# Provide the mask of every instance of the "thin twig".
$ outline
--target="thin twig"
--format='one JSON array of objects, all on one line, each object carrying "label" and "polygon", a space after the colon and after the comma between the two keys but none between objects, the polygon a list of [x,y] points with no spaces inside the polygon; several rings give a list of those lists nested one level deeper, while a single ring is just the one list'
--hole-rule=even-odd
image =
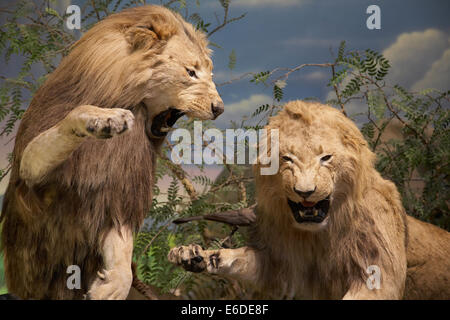
[{"label": "thin twig", "polygon": [[162,227],[160,229],[156,234],[146,246],[143,250],[141,254],[141,257],[145,254],[147,250],[161,233],[166,229],[172,224],[172,220],[171,220],[168,222]]},{"label": "thin twig", "polygon": [[[168,159],[166,155],[161,154],[160,157],[164,160],[165,160],[169,168],[172,172],[180,181],[188,194],[191,200],[192,201],[193,201],[197,200],[198,196],[198,194],[191,180],[188,178],[186,173],[181,166],[174,163]],[[172,151],[172,146],[167,140],[167,144],[168,146]]]},{"label": "thin twig", "polygon": [[[387,98],[385,94],[383,94],[383,99],[386,105],[393,115],[406,127],[416,135],[424,144],[427,147],[428,143],[424,137],[416,130],[412,127],[400,117],[400,116],[395,110]],[[369,79],[381,92],[383,90],[382,89],[380,85],[371,79],[367,77],[364,77]]]},{"label": "thin twig", "polygon": [[11,168],[11,164],[8,164],[7,168],[2,170],[5,170],[1,176],[0,177],[0,181],[3,180],[3,179],[10,171],[12,167]]},{"label": "thin twig", "polygon": [[233,227],[229,235],[220,241],[220,243],[219,243],[221,248],[223,248],[223,246],[229,239],[230,241],[232,237],[239,228],[238,226],[233,226]]},{"label": "thin twig", "polygon": [[272,70],[269,74],[269,76],[270,76],[275,73],[281,71],[287,71],[286,73],[276,79],[274,82],[278,80],[287,80],[291,73],[298,71],[304,68],[305,67],[331,67],[334,65],[330,63],[305,63],[307,64],[302,64],[296,67],[292,68],[276,68]]},{"label": "thin twig", "polygon": [[[341,95],[339,94],[339,90],[337,84],[333,84],[333,85],[337,99],[338,102],[341,108],[342,113],[346,116],[347,116],[347,114],[345,110],[344,104],[343,104]],[[336,73],[335,72],[335,66],[333,63],[331,66],[332,74],[333,78],[334,78]]]},{"label": "thin twig", "polygon": [[231,79],[225,82],[223,82],[215,85],[218,87],[233,83],[234,82],[239,81],[245,78],[250,75],[255,75],[255,73],[253,72],[247,72],[237,77]]},{"label": "thin twig", "polygon": [[228,19],[229,7],[229,5],[225,5],[227,6],[224,6],[224,15],[223,22],[207,34],[208,37],[210,37],[215,33],[225,27],[226,25],[239,20],[243,19],[246,15],[248,13],[245,13],[239,16],[234,18]]},{"label": "thin twig", "polygon": [[95,0],[91,0],[91,3],[94,10],[96,14],[98,21],[100,21],[101,17],[100,19],[100,15],[97,9],[95,4]]}]

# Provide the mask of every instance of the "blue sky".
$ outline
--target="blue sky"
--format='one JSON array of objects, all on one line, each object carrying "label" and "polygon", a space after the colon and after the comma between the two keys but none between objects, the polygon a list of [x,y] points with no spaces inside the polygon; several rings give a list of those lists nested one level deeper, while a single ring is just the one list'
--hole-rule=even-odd
[{"label": "blue sky", "polygon": [[[247,72],[270,70],[277,67],[292,67],[305,63],[324,63],[332,60],[330,48],[335,52],[341,40],[345,40],[349,48],[363,50],[370,48],[385,53],[392,61],[392,82],[398,82],[408,88],[439,84],[441,89],[448,89],[450,85],[450,18],[450,2],[437,0],[431,1],[403,1],[327,0],[283,0],[279,1],[257,0],[237,0],[232,2],[231,16],[237,16],[246,11],[247,17],[231,25],[213,36],[211,40],[220,44],[225,49],[215,49],[214,57],[216,80],[220,82]],[[226,105],[226,112],[219,118],[218,125],[225,128],[230,120],[249,113],[259,104],[270,101],[271,89],[257,86],[245,80],[219,88]],[[316,97],[324,101],[330,97],[329,89],[326,85],[329,75],[329,70],[314,68],[307,68],[291,76],[285,91],[285,100]],[[381,30],[369,30],[366,26],[366,8],[372,4],[377,4],[381,10]],[[215,21],[212,11],[220,12],[219,6],[213,4],[217,1],[202,1],[208,3],[202,11],[206,17],[211,16],[210,21]],[[227,69],[228,56],[233,48],[236,52],[237,64],[232,76]],[[427,74],[435,63],[434,74]]]},{"label": "blue sky", "polygon": [[[433,87],[444,90],[450,88],[450,0],[387,0],[383,1],[347,0],[232,0],[230,13],[231,17],[247,12],[244,19],[229,25],[212,36],[211,41],[221,45],[222,49],[214,48],[215,79],[219,84],[246,72],[258,72],[280,67],[293,67],[305,63],[321,63],[331,61],[330,47],[335,51],[341,40],[345,40],[349,48],[363,50],[370,48],[384,53],[392,61],[391,81],[402,85],[409,89],[418,89]],[[248,78],[219,88],[225,104],[225,112],[217,121],[218,126],[224,128],[230,126],[230,121],[252,113],[259,105],[271,102],[272,90],[261,85],[253,85]],[[333,96],[326,84],[330,76],[328,69],[308,68],[292,75],[285,90],[285,100],[315,97],[324,101]],[[217,0],[200,0],[201,5],[198,11],[206,22],[216,23],[215,13],[222,15],[222,10]],[[381,30],[368,30],[366,26],[366,8],[374,3],[381,8]],[[13,59],[7,67],[0,61],[0,75],[13,75],[16,69],[17,60]],[[12,142],[5,144],[10,138],[0,140],[2,163],[13,146]],[[231,73],[228,69],[228,57],[232,49],[236,51],[237,59],[236,67]],[[61,13],[71,2],[67,0],[55,2],[55,6]],[[8,7],[11,1],[0,0],[0,8]],[[351,111],[356,112],[359,107],[355,105]],[[4,181],[0,187],[0,194],[4,189]],[[196,0],[187,0],[192,5]],[[146,3],[160,3],[156,0]],[[84,2],[80,0],[72,3]]]}]

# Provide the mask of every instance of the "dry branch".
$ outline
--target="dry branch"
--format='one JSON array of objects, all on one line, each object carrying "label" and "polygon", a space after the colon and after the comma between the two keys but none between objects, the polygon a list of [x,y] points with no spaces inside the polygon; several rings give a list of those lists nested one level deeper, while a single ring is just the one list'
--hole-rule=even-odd
[{"label": "dry branch", "polygon": [[177,224],[181,224],[193,221],[204,220],[214,221],[218,222],[225,223],[232,226],[249,226],[255,223],[256,219],[256,213],[255,215],[256,208],[256,204],[250,207],[237,210],[233,210],[217,213],[209,214],[200,216],[181,218],[174,220],[173,223]]}]

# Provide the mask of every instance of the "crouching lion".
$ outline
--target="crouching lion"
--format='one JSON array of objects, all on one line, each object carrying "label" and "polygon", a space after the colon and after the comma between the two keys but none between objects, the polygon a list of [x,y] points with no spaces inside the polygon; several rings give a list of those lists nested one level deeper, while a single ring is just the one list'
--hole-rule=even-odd
[{"label": "crouching lion", "polygon": [[132,281],[131,263],[133,244],[133,233],[139,229],[151,204],[155,156],[169,129],[183,115],[203,119],[214,119],[223,112],[223,103],[212,80],[212,63],[205,35],[183,20],[181,16],[165,8],[157,6],[141,6],[112,15],[97,24],[79,40],[35,95],[21,122],[15,141],[10,182],[5,197],[1,218],[3,222],[2,245],[4,252],[6,280],[9,292],[23,299],[79,299],[87,296],[93,299],[122,299],[127,297]]},{"label": "crouching lion", "polygon": [[406,215],[398,192],[393,183],[382,178],[374,167],[374,156],[355,124],[334,108],[316,103],[296,101],[287,104],[280,113],[270,119],[267,129],[279,129],[280,168],[277,174],[270,176],[260,175],[260,164],[254,167],[257,191],[257,210],[256,221],[252,229],[249,246],[237,249],[203,250],[197,245],[183,246],[172,249],[168,256],[170,261],[192,271],[230,276],[254,284],[266,298],[322,299],[450,299],[450,233]]}]

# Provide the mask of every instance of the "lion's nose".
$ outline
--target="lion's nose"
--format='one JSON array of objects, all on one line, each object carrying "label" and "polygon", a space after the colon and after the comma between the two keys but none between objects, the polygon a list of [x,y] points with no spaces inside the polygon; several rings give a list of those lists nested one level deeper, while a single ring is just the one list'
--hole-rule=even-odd
[{"label": "lion's nose", "polygon": [[220,114],[222,114],[224,111],[224,103],[221,101],[217,101],[219,102],[215,102],[211,103],[211,110],[214,117],[215,120]]},{"label": "lion's nose", "polygon": [[312,194],[315,192],[317,187],[315,187],[314,190],[305,191],[296,189],[295,187],[294,190],[298,195],[299,195],[305,199],[306,199]]}]

